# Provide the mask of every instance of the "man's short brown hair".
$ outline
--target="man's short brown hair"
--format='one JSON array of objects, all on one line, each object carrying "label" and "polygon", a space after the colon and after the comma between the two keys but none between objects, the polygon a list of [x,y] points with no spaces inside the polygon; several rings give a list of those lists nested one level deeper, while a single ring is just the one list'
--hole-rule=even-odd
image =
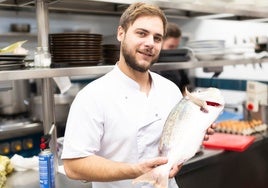
[{"label": "man's short brown hair", "polygon": [[127,31],[130,25],[134,23],[136,19],[142,16],[159,16],[163,23],[164,37],[166,34],[167,20],[165,15],[164,13],[158,6],[144,3],[140,2],[132,4],[123,12],[123,13],[120,19],[119,25],[126,31]]}]

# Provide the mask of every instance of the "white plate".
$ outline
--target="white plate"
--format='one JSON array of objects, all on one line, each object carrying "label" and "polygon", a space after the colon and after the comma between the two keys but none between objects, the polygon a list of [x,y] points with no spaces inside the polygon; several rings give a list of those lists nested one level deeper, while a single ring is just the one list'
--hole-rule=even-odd
[{"label": "white plate", "polygon": [[224,55],[224,53],[222,52],[218,52],[220,53],[196,53],[194,54],[197,59],[200,60],[210,60],[221,59]]}]

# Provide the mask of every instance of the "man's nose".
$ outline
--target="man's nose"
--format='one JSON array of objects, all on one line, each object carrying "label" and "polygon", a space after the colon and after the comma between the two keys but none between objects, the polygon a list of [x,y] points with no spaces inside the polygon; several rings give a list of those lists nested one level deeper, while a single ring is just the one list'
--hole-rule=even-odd
[{"label": "man's nose", "polygon": [[153,46],[154,44],[154,36],[148,35],[150,36],[146,37],[145,45],[148,46]]}]

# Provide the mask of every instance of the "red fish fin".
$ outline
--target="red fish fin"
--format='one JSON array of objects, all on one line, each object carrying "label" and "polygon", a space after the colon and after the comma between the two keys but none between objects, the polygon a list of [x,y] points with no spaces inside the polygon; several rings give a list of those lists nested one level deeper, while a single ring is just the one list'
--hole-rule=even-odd
[{"label": "red fish fin", "polygon": [[169,173],[164,173],[164,175],[162,171],[162,173],[156,172],[160,169],[157,168],[156,169],[149,171],[149,172],[142,175],[133,180],[132,184],[141,183],[148,183],[154,185],[155,188],[168,188],[168,185]]}]

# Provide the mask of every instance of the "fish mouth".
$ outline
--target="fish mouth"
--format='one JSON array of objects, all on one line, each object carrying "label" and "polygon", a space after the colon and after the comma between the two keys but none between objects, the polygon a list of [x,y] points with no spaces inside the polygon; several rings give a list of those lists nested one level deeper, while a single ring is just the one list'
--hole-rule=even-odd
[{"label": "fish mouth", "polygon": [[206,101],[206,104],[210,106],[212,106],[219,107],[223,105],[221,104],[216,102],[210,101]]}]

